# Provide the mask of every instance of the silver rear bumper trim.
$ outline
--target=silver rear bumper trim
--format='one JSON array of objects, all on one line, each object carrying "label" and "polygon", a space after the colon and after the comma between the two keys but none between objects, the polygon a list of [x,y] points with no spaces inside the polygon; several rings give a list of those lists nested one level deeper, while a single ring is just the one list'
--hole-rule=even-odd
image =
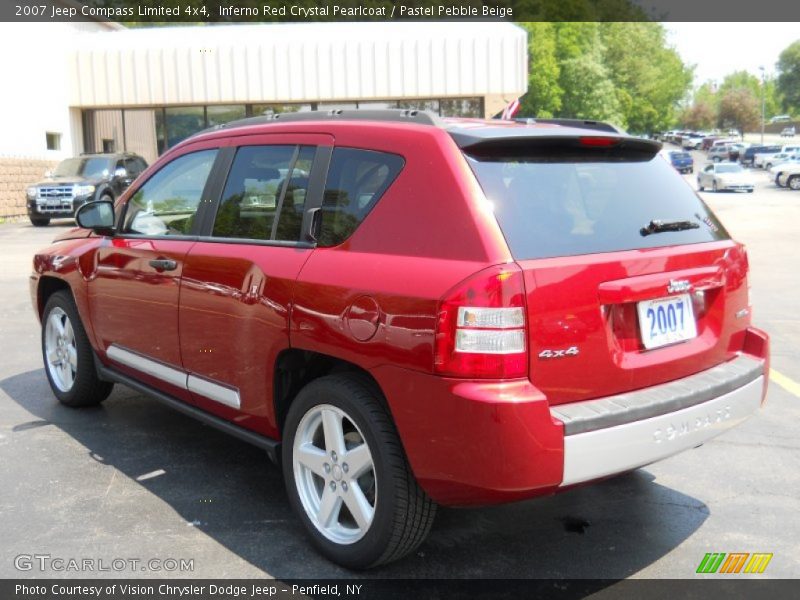
[{"label": "silver rear bumper trim", "polygon": [[697,446],[744,421],[760,408],[764,383],[763,375],[741,387],[711,400],[669,413],[629,423],[588,432],[564,436],[564,473],[561,487],[592,480],[638,468]]}]

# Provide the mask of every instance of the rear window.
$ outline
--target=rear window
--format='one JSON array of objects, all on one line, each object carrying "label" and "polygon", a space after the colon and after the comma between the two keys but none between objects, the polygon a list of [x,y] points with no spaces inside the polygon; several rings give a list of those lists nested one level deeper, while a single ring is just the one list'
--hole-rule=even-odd
[{"label": "rear window", "polygon": [[690,158],[690,154],[683,152],[674,152],[670,154],[673,159],[686,159]]},{"label": "rear window", "polygon": [[[660,157],[637,161],[590,162],[586,155],[572,157],[560,156],[550,163],[540,153],[535,157],[493,157],[484,155],[466,157],[493,208],[514,258],[518,260],[576,255],[709,242],[728,239],[728,234],[713,214],[668,163]],[[695,228],[642,235],[642,230],[655,220],[668,222],[689,221]]]}]

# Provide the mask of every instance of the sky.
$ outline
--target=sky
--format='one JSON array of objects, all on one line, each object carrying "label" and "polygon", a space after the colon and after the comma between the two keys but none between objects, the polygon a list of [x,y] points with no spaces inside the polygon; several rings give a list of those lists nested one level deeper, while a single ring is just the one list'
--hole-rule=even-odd
[{"label": "sky", "polygon": [[748,23],[742,22],[720,23],[689,23],[669,22],[663,24],[668,32],[668,40],[678,51],[685,63],[696,65],[694,86],[698,86],[708,80],[715,80],[719,83],[730,72],[744,69],[760,77],[759,66],[764,65],[768,75],[775,75],[775,64],[781,51],[793,42],[800,39],[800,26],[796,23]]}]

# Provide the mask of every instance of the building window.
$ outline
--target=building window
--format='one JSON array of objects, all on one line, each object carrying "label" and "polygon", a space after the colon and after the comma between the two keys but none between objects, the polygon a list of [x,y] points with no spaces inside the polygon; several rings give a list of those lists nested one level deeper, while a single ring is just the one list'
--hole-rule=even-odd
[{"label": "building window", "polygon": [[246,112],[245,105],[221,105],[219,106],[207,106],[207,126],[210,127],[227,123],[236,120],[246,118]]},{"label": "building window", "polygon": [[115,152],[115,145],[113,139],[102,139],[102,149],[103,153],[111,153]]},{"label": "building window", "polygon": [[46,132],[46,144],[47,150],[61,150],[61,134],[52,132]]},{"label": "building window", "polygon": [[165,119],[167,143],[167,147],[172,147],[190,136],[206,128],[205,113],[205,107],[201,106],[185,106],[181,107],[170,107],[165,110]]},{"label": "building window", "polygon": [[440,115],[444,117],[458,117],[479,118],[483,118],[483,103],[481,98],[465,98],[461,99],[442,99],[440,102]]},{"label": "building window", "polygon": [[306,112],[317,108],[311,104],[254,104],[250,106],[251,111],[250,116],[257,116],[295,112]]}]

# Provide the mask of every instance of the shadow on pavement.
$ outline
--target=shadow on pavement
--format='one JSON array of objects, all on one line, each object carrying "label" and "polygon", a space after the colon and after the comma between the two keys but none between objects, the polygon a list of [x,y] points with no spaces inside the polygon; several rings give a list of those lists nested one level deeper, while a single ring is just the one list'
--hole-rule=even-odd
[{"label": "shadow on pavement", "polygon": [[[309,546],[299,523],[290,511],[279,470],[270,463],[263,452],[167,408],[120,385],[101,407],[75,410],[61,406],[51,394],[41,369],[10,377],[0,382],[3,392],[36,418],[14,427],[10,435],[23,436],[33,429],[56,426],[83,446],[90,458],[112,466],[171,506],[181,517],[252,565],[278,578],[337,577],[354,575],[320,558]],[[648,471],[641,470],[621,477],[554,496],[504,506],[476,509],[440,509],[432,534],[416,553],[391,565],[362,574],[367,577],[520,578],[626,578],[669,553],[702,525],[709,513],[706,504],[656,483]],[[85,518],[78,503],[73,508],[76,518]]]}]

